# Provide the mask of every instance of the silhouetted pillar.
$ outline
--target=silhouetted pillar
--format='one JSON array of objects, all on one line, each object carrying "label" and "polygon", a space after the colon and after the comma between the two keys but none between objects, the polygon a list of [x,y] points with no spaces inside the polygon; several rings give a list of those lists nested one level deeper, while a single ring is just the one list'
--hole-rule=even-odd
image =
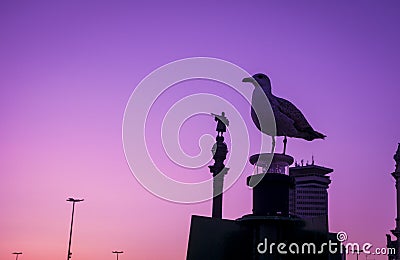
[{"label": "silhouetted pillar", "polygon": [[[261,168],[261,173],[260,173],[247,177],[247,185],[253,188],[253,215],[262,216],[289,216],[289,190],[293,183],[292,179],[288,175],[288,167],[293,163],[293,159],[291,156],[282,154],[257,154],[250,157],[250,163],[256,166],[256,169]],[[267,164],[271,161],[270,165]]]},{"label": "silhouetted pillar", "polygon": [[221,173],[220,175],[215,176],[213,180],[213,198],[212,213],[212,217],[214,218],[218,218],[222,219],[222,204],[223,196],[222,192],[223,186],[223,178],[224,178]]},{"label": "silhouetted pillar", "polygon": [[229,170],[228,168],[224,168],[220,171],[217,170],[213,173],[210,165],[210,170],[213,174],[213,200],[212,213],[212,217],[217,218],[222,218],[222,211],[223,191],[223,186],[224,176],[227,172]]},{"label": "silhouetted pillar", "polygon": [[223,190],[223,185],[224,177],[227,173],[229,169],[224,166],[224,161],[228,152],[227,146],[224,140],[223,133],[226,132],[226,126],[230,124],[225,115],[223,111],[221,116],[213,114],[211,114],[215,116],[215,121],[217,121],[217,125],[216,132],[217,130],[216,142],[213,147],[212,150],[214,162],[214,165],[210,166],[209,165],[210,171],[213,175],[213,196],[212,217],[217,218],[222,218],[222,212]]},{"label": "silhouetted pillar", "polygon": [[[237,220],[243,225],[249,228],[250,232],[251,245],[250,247],[251,253],[247,259],[258,260],[269,260],[298,259],[284,256],[275,251],[271,252],[268,250],[261,254],[259,250],[264,250],[267,246],[265,240],[266,239],[271,243],[288,241],[286,239],[295,239],[296,234],[301,234],[299,227],[305,225],[301,219],[290,217],[289,212],[289,191],[294,182],[289,175],[289,167],[294,161],[293,157],[283,154],[262,153],[253,155],[249,159],[250,163],[255,166],[255,173],[247,178],[247,185],[253,189],[253,203],[252,214],[246,215]],[[305,257],[300,259],[306,259]]]}]

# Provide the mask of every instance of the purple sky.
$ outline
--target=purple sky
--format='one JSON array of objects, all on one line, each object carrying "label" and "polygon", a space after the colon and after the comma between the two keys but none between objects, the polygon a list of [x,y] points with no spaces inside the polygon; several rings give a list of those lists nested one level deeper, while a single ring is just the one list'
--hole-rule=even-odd
[{"label": "purple sky", "polygon": [[[192,205],[182,205],[161,200],[145,190],[132,175],[126,162],[121,139],[123,113],[131,93],[143,78],[162,65],[179,59],[196,56],[206,56],[220,58],[234,63],[251,73],[264,72],[270,76],[274,93],[291,101],[302,110],[314,128],[329,137],[324,141],[309,142],[289,139],[288,152],[297,159],[309,160],[315,155],[316,164],[333,168],[329,200],[330,230],[346,231],[351,242],[372,242],[376,248],[385,246],[385,233],[394,228],[395,206],[394,181],[390,175],[394,168],[393,155],[400,140],[398,104],[400,94],[398,81],[400,34],[398,28],[400,17],[400,4],[396,1],[300,1],[275,2],[256,1],[237,3],[231,1],[167,2],[129,3],[125,1],[73,1],[1,1],[0,6],[0,144],[0,259],[12,259],[12,251],[23,251],[22,259],[61,259],[66,256],[71,206],[64,200],[71,196],[86,198],[84,202],[77,205],[72,250],[74,259],[112,259],[111,250],[125,250],[120,259],[183,259],[186,253],[190,216],[194,214],[210,216],[211,201]],[[245,185],[245,177],[251,173],[251,167],[247,166],[242,177],[224,196],[224,217],[234,219],[251,212],[251,192]],[[198,121],[189,119],[182,129],[180,138],[187,153],[198,153],[198,138],[205,133],[214,134],[215,123],[203,116]],[[231,101],[247,118],[250,133],[257,133],[250,120],[250,108],[223,87],[203,82],[205,86],[200,91],[216,94]],[[165,112],[174,100],[197,92],[187,81],[186,88],[176,86],[160,98],[158,106]],[[209,176],[208,168],[192,172],[175,167],[161,151],[158,158],[164,168],[172,172]],[[154,137],[159,134],[159,118],[154,116]],[[161,147],[155,138],[149,144],[155,152]]]}]

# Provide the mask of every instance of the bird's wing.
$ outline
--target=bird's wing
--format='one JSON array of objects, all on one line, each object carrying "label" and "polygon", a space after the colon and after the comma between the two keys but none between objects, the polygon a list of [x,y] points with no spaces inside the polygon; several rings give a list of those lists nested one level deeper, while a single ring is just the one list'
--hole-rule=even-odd
[{"label": "bird's wing", "polygon": [[277,100],[279,105],[278,107],[280,111],[281,112],[294,121],[294,125],[297,129],[301,131],[308,130],[312,129],[311,125],[308,122],[300,110],[294,105],[290,102],[282,98],[276,97],[276,101]]}]

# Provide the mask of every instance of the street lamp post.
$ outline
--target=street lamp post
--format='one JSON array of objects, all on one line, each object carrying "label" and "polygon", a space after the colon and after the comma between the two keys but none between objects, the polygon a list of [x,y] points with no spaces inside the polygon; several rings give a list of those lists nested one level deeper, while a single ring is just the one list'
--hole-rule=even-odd
[{"label": "street lamp post", "polygon": [[72,254],[70,250],[71,248],[72,235],[72,231],[74,215],[74,207],[76,202],[80,202],[84,200],[83,199],[79,199],[69,198],[65,201],[72,202],[73,205],[72,210],[72,215],[70,229],[69,241],[68,250],[67,260],[69,260],[71,258],[71,254]]},{"label": "street lamp post", "polygon": [[112,253],[116,254],[116,259],[118,260],[119,253],[120,254],[124,253],[122,252],[124,251],[112,251]]},{"label": "street lamp post", "polygon": [[364,250],[357,249],[353,249],[352,252],[355,253],[356,253],[356,259],[358,260],[359,258],[359,254],[364,252]]},{"label": "street lamp post", "polygon": [[18,256],[22,254],[22,252],[15,252],[11,253],[16,255],[16,260],[18,260]]}]

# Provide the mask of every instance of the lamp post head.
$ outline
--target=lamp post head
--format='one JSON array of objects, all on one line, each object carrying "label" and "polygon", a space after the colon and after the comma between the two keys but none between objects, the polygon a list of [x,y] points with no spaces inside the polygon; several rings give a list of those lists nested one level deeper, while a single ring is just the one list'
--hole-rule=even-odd
[{"label": "lamp post head", "polygon": [[17,254],[18,255],[23,253],[21,252],[14,252],[11,254]]},{"label": "lamp post head", "polygon": [[120,254],[124,252],[122,251],[112,251],[112,253]]},{"label": "lamp post head", "polygon": [[69,198],[65,201],[72,202],[80,202],[85,200],[83,199],[79,199]]}]

